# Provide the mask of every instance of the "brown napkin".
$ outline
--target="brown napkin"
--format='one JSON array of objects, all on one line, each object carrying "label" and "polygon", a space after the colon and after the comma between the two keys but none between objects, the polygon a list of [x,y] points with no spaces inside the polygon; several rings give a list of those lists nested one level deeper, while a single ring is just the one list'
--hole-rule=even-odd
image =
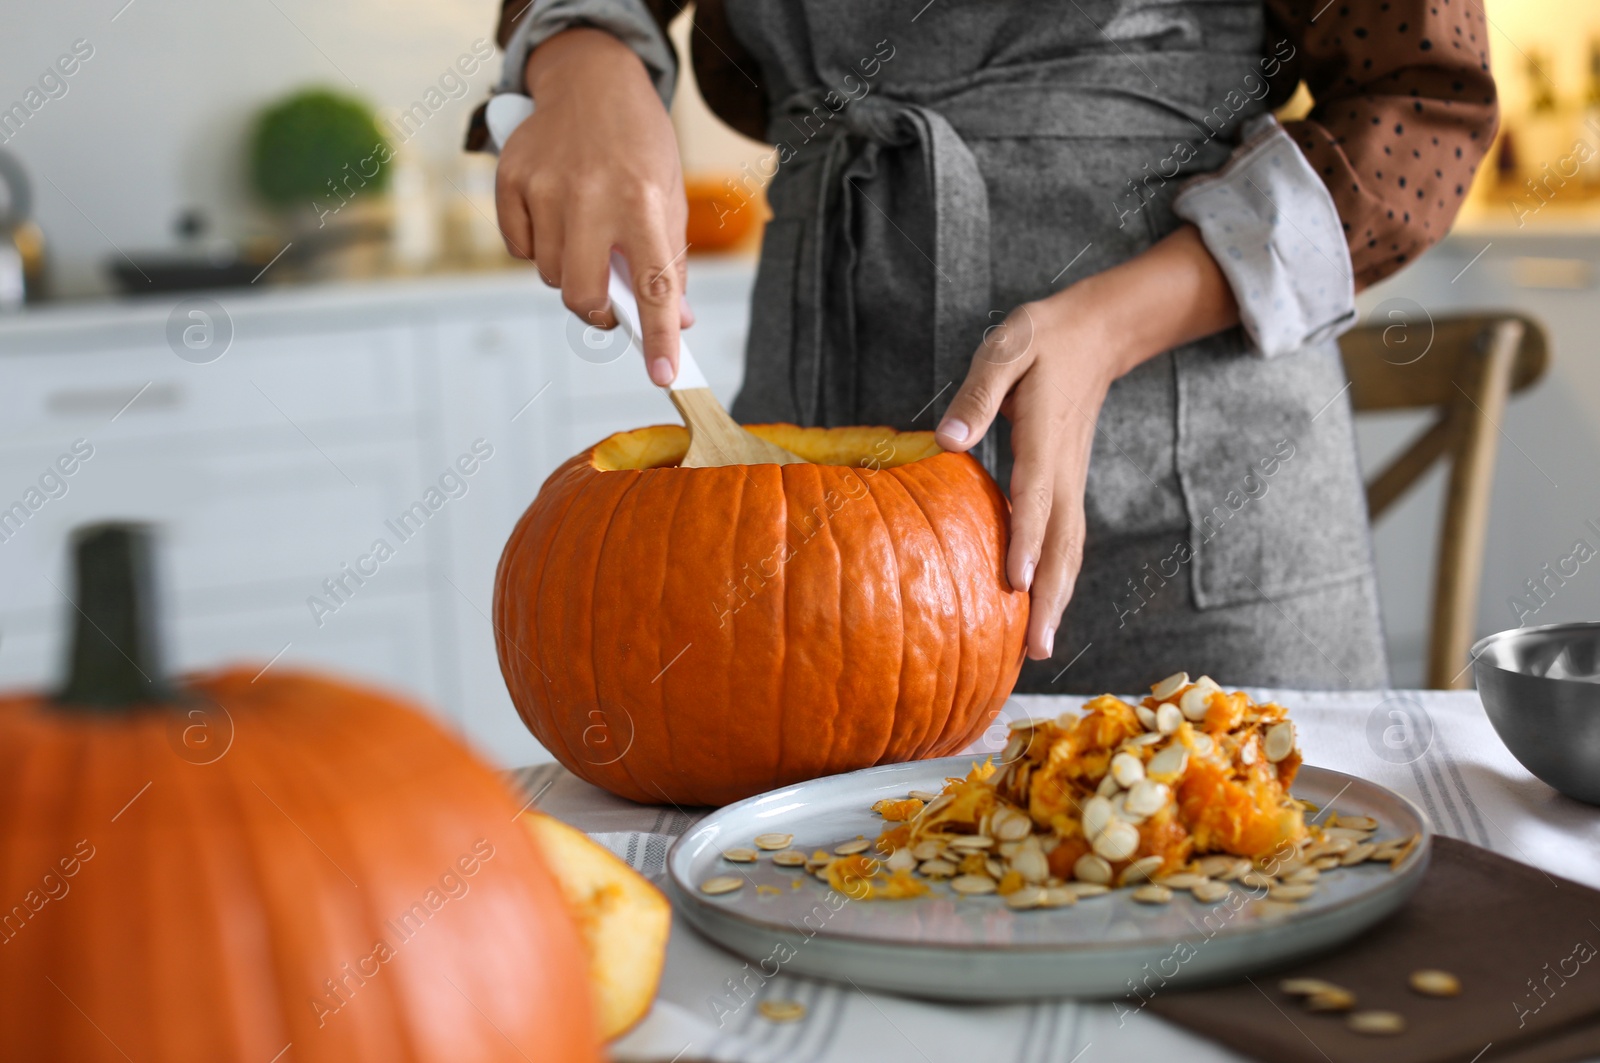
[{"label": "brown napkin", "polygon": [[[1600,892],[1454,839],[1438,838],[1421,886],[1403,909],[1339,951],[1240,983],[1215,988],[1154,996],[1150,1010],[1247,1055],[1277,1063],[1561,1063],[1600,1056]],[[1406,1018],[1406,1032],[1396,1036],[1360,1035],[1346,1028],[1343,1015],[1311,1013],[1278,989],[1279,980],[1292,975],[1319,978],[1349,989],[1357,996],[1356,1009],[1390,1010]],[[1455,998],[1426,998],[1407,987],[1409,973],[1422,968],[1438,968],[1459,976],[1464,988]]]}]

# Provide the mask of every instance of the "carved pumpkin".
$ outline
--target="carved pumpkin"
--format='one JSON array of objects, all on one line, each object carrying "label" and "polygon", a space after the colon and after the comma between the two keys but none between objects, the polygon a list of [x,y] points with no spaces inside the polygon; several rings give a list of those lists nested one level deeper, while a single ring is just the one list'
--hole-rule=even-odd
[{"label": "carved pumpkin", "polygon": [[78,547],[77,629],[68,684],[60,693],[0,696],[0,1022],[8,1059],[124,1062],[128,1059],[183,1063],[383,1060],[599,1063],[598,1034],[579,933],[555,881],[517,818],[517,806],[496,774],[424,715],[386,694],[281,667],[227,669],[169,685],[162,676],[150,612],[147,539],[136,529],[112,526],[85,535]]},{"label": "carved pumpkin", "polygon": [[1003,576],[1009,507],[995,484],[972,457],[941,451],[930,433],[898,433],[882,428],[812,429],[760,424],[750,430],[815,464],[677,468],[687,446],[687,429],[669,425],[616,434],[565,463],[550,477],[515,529],[499,564],[494,608],[500,662],[514,703],[532,732],[565,766],[588,781],[638,802],[719,805],[787,783],[882,763],[948,755],[970,745],[1009,695],[1022,662],[1028,601]]}]

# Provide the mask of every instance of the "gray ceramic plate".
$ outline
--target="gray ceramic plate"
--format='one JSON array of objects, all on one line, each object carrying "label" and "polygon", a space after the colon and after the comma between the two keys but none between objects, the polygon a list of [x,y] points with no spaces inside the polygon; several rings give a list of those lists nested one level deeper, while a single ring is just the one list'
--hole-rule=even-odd
[{"label": "gray ceramic plate", "polygon": [[[883,797],[903,797],[909,789],[940,790],[945,777],[965,774],[973,757],[952,758],[879,767],[800,784],[727,806],[707,817],[675,843],[667,858],[668,887],[678,910],[705,935],[772,973],[782,971],[919,996],[965,1001],[1057,996],[1111,997],[1243,976],[1343,943],[1396,910],[1417,886],[1429,862],[1431,832],[1421,812],[1408,800],[1378,785],[1326,769],[1302,766],[1293,789],[1296,796],[1344,814],[1372,816],[1381,823],[1376,839],[1421,834],[1420,846],[1397,872],[1382,863],[1328,871],[1312,897],[1288,912],[1258,903],[1259,892],[1241,886],[1225,901],[1205,906],[1181,891],[1169,906],[1142,906],[1120,890],[1061,909],[1011,912],[997,896],[958,899],[943,885],[932,896],[900,901],[852,901],[802,871],[774,866],[766,853],[756,865],[723,861],[721,850],[748,845],[761,832],[793,833],[794,847],[808,853],[862,835],[873,839],[885,825],[869,808]],[[732,894],[705,896],[697,886],[711,876],[747,875],[747,885]]]}]

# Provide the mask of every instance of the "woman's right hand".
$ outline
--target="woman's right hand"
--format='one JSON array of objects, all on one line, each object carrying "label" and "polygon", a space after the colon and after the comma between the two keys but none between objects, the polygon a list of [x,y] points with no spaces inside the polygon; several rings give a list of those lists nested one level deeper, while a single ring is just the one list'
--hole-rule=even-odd
[{"label": "woman's right hand", "polygon": [[693,323],[684,297],[686,206],[681,165],[671,121],[641,60],[626,46],[605,31],[576,27],[551,38],[532,51],[524,71],[527,90],[536,102],[536,111],[515,130],[501,150],[495,186],[499,226],[509,251],[516,257],[533,260],[544,282],[561,290],[564,304],[584,321],[607,330],[617,325],[607,292],[610,252],[616,247],[629,264],[640,312],[645,360],[652,380],[663,387],[676,377],[679,330]]}]

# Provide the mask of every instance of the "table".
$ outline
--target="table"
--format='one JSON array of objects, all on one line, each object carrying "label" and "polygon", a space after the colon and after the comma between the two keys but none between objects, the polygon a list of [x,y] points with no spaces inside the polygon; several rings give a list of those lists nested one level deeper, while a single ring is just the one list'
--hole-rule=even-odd
[{"label": "table", "polygon": [[[1242,1058],[1148,1013],[1119,1012],[1111,1003],[1052,1001],[1002,1006],[957,1006],[912,1000],[851,986],[788,976],[764,977],[759,968],[706,941],[678,918],[657,1003],[647,1020],[612,1047],[618,1061],[718,1060],[733,1063],[889,1063],[991,1063],[1080,1063],[1164,1059],[1198,1063]],[[1563,797],[1525,771],[1498,740],[1474,691],[1314,692],[1251,690],[1252,696],[1289,706],[1308,762],[1377,781],[1417,802],[1437,831],[1600,889],[1600,810]],[[592,787],[553,763],[522,769],[515,777],[539,808],[586,831],[646,875],[660,878],[669,844],[697,820],[698,810],[634,805]],[[1013,696],[993,726],[970,751],[980,755],[1000,750],[1009,721],[1079,709],[1083,697]],[[808,1012],[800,1022],[776,1024],[762,1017],[753,1001],[770,998],[799,1001]]]}]

